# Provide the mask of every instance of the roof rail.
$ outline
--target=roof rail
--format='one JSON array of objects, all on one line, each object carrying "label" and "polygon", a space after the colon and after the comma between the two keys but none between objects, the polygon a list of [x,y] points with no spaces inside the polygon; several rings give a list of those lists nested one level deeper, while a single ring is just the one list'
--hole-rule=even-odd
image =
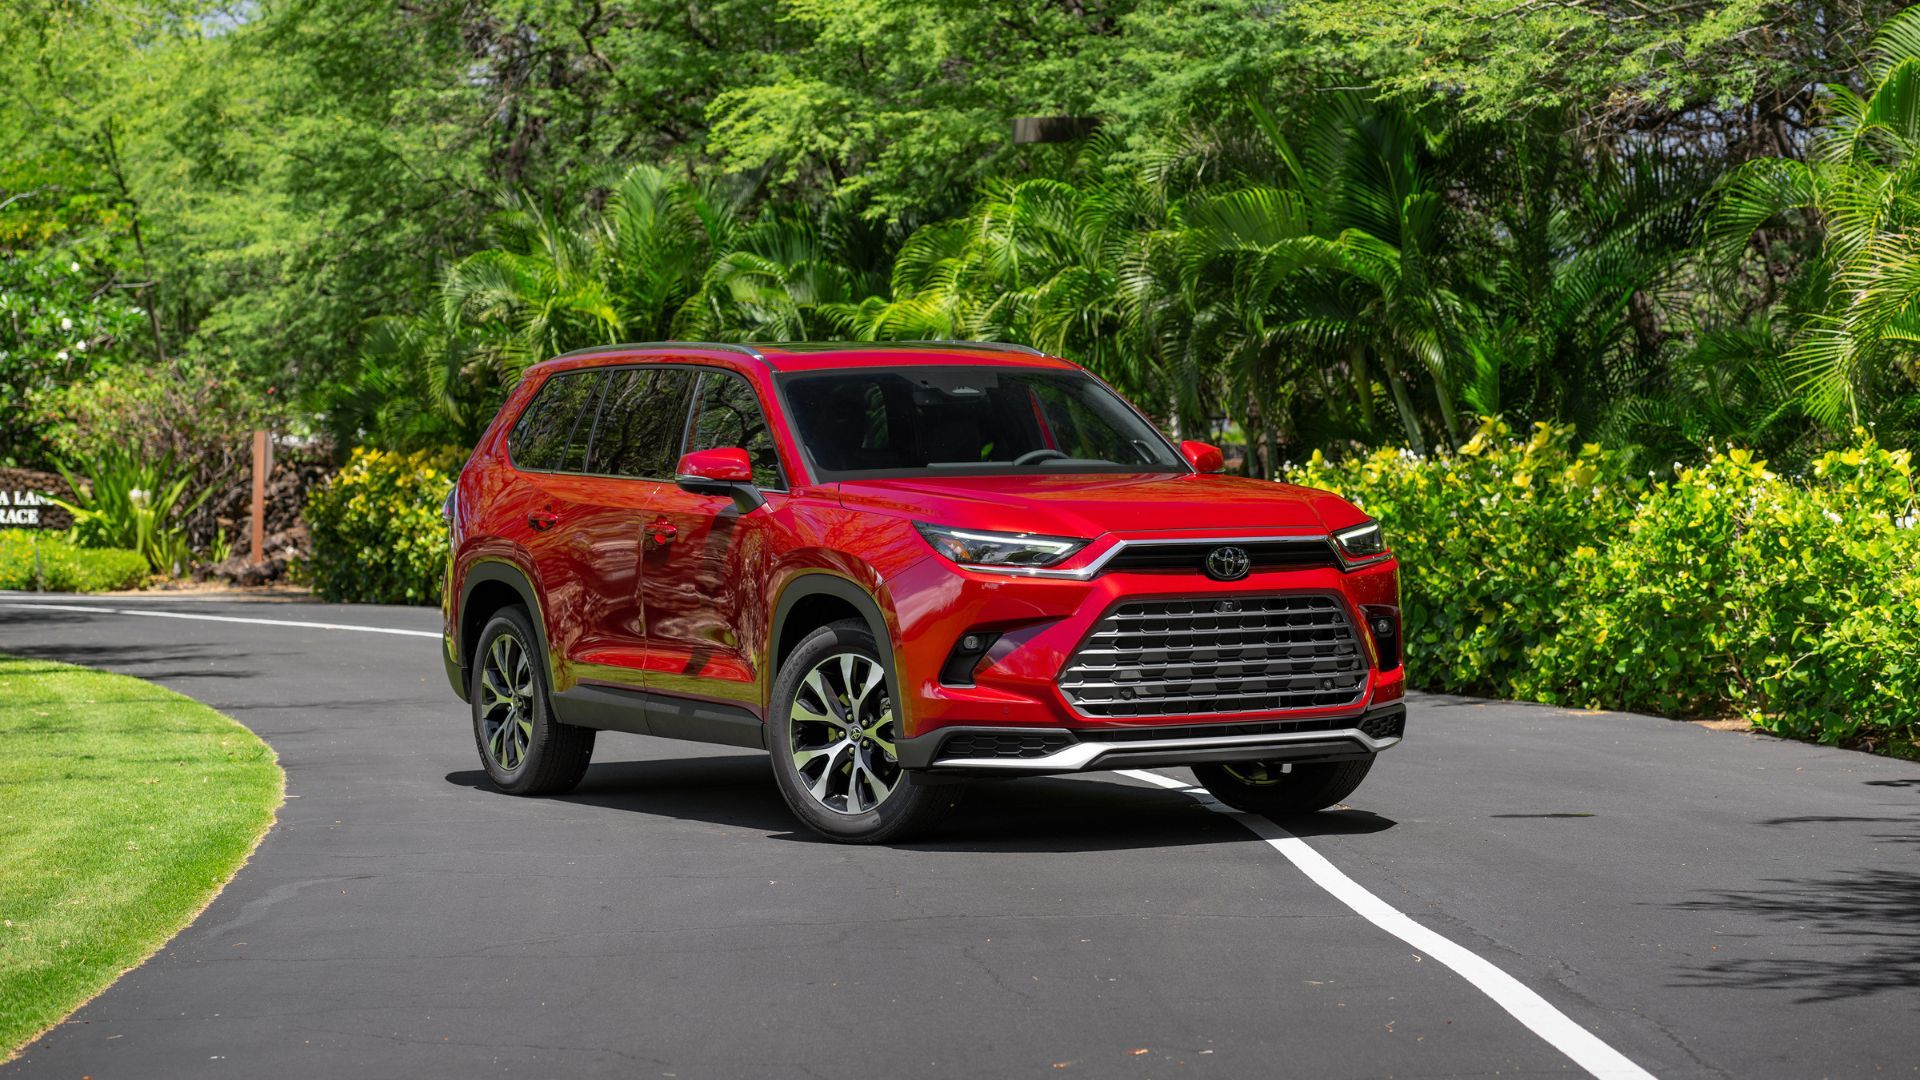
[{"label": "roof rail", "polygon": [[[1011,352],[1037,356],[1047,355],[1039,350],[1022,344],[988,341],[977,341],[942,339],[917,339],[897,342],[901,344],[917,344],[970,347],[996,351]],[[875,342],[877,346],[885,342]]]},{"label": "roof rail", "polygon": [[566,352],[556,358],[619,350],[682,348],[701,348],[736,352],[764,362],[768,359],[760,350],[746,344],[690,341],[663,341],[659,342],[623,343],[587,347]]}]

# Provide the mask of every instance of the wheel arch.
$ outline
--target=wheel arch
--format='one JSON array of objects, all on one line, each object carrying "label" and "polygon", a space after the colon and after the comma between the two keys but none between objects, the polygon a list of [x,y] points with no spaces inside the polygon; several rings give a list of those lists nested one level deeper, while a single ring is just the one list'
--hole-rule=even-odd
[{"label": "wheel arch", "polygon": [[772,686],[786,657],[806,636],[821,627],[853,615],[865,623],[879,648],[895,708],[904,711],[905,700],[897,671],[894,640],[881,606],[872,594],[852,580],[829,571],[811,571],[798,574],[784,586],[775,605],[768,641],[767,722],[772,722]]},{"label": "wheel arch", "polygon": [[547,668],[548,686],[554,685],[551,653],[547,639],[545,621],[537,590],[522,568],[504,560],[486,559],[472,565],[464,576],[457,610],[457,651],[463,700],[469,683],[477,640],[487,621],[500,609],[517,603],[526,608],[533,624],[539,649]]}]

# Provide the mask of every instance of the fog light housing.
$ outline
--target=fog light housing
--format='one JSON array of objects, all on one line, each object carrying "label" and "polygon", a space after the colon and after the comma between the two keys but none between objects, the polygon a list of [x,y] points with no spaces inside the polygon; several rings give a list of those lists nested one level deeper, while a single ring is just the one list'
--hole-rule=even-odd
[{"label": "fog light housing", "polygon": [[1369,634],[1373,640],[1380,670],[1389,671],[1399,668],[1403,660],[1403,651],[1400,612],[1398,608],[1384,605],[1366,605],[1360,609]]},{"label": "fog light housing", "polygon": [[975,682],[975,671],[1000,636],[998,632],[972,630],[963,633],[956,642],[952,651],[942,667],[940,674],[941,683],[954,686],[972,686]]}]

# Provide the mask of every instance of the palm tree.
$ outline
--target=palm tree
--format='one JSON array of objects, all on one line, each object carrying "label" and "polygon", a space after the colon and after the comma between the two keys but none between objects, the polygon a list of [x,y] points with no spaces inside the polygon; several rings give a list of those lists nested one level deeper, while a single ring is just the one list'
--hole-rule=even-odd
[{"label": "palm tree", "polygon": [[1914,361],[1920,354],[1920,8],[1896,16],[1876,36],[1870,70],[1876,85],[1865,99],[1843,86],[1829,86],[1825,101],[1830,120],[1807,161],[1765,159],[1749,163],[1731,174],[1707,226],[1707,251],[1723,275],[1731,275],[1755,244],[1767,247],[1768,231],[1777,227],[1818,238],[1818,256],[1805,270],[1822,287],[1797,330],[1785,359],[1793,388],[1809,416],[1830,427],[1860,425],[1863,408],[1883,404],[1896,388],[1910,389],[1920,377]]},{"label": "palm tree", "polygon": [[803,340],[827,336],[838,325],[840,313],[883,291],[887,232],[864,221],[845,203],[834,201],[815,213],[803,208],[771,208],[737,234],[732,249],[714,259],[704,273],[699,291],[683,306],[673,324],[676,337],[725,340]]},{"label": "palm tree", "polygon": [[1431,168],[1435,149],[1444,141],[1398,109],[1366,103],[1351,95],[1332,95],[1309,125],[1298,153],[1267,111],[1255,104],[1254,114],[1271,148],[1274,164],[1265,180],[1190,201],[1186,263],[1189,289],[1204,312],[1195,318],[1224,350],[1235,379],[1262,413],[1271,411],[1273,395],[1311,371],[1333,399],[1351,398],[1364,433],[1371,434],[1375,414],[1371,371],[1376,362],[1383,373],[1407,445],[1422,453],[1427,443],[1411,388],[1417,377],[1429,382],[1441,433],[1452,442],[1462,437],[1452,387],[1462,303],[1443,275],[1441,257],[1451,242],[1446,211]]}]

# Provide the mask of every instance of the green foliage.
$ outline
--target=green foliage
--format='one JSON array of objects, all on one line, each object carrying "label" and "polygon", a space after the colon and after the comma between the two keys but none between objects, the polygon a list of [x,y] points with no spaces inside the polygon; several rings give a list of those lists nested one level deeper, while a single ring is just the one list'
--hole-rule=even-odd
[{"label": "green foliage", "polygon": [[110,442],[75,469],[63,464],[60,471],[76,494],[73,501],[52,500],[72,514],[74,540],[87,547],[118,548],[140,552],[156,573],[182,573],[192,561],[183,518],[207,498],[207,490],[189,500],[185,498],[192,480],[169,456],[150,458],[134,447]]},{"label": "green foliage", "polygon": [[1628,474],[1623,456],[1591,444],[1574,448],[1568,429],[1541,425],[1524,441],[1489,419],[1456,456],[1424,458],[1391,449],[1333,465],[1318,456],[1287,478],[1341,492],[1382,521],[1401,560],[1410,680],[1425,688],[1684,717],[1741,715],[1780,735],[1911,753],[1920,722],[1920,514],[1909,451],[1888,449],[1861,432],[1853,445],[1818,456],[1803,479],[1783,478],[1746,450],[1726,449],[1652,487]]},{"label": "green foliage", "polygon": [[1778,733],[1842,744],[1913,738],[1920,726],[1920,616],[1914,602],[1920,543],[1910,452],[1885,448],[1864,434],[1854,446],[1822,454],[1804,480],[1782,478],[1745,450],[1727,450],[1654,489],[1613,544],[1583,553],[1569,569],[1560,635],[1533,648],[1515,691],[1545,700],[1691,716],[1739,713]]},{"label": "green foliage", "polygon": [[1642,485],[1627,474],[1622,456],[1591,444],[1576,446],[1570,428],[1539,424],[1527,438],[1515,438],[1504,423],[1488,418],[1455,456],[1426,458],[1390,448],[1335,465],[1318,454],[1286,479],[1339,492],[1381,521],[1401,563],[1410,678],[1416,685],[1440,691],[1505,696],[1529,663],[1529,653],[1558,633],[1566,603],[1569,566],[1622,529]]},{"label": "green foliage", "polygon": [[84,592],[114,591],[136,588],[146,581],[150,573],[149,561],[140,552],[111,548],[81,548],[57,533],[29,530],[0,530],[0,589],[39,591]]},{"label": "green foliage", "polygon": [[0,462],[38,462],[47,454],[43,428],[33,413],[64,387],[85,384],[129,357],[147,332],[147,319],[123,275],[127,222],[109,203],[78,188],[82,173],[71,161],[56,159],[10,163],[0,156]]},{"label": "green foliage", "polygon": [[1751,119],[1740,107],[1781,108],[1807,85],[1835,77],[1836,55],[1904,5],[1886,0],[1849,0],[1805,10],[1767,0],[1708,0],[1704,3],[1658,6],[1630,0],[1600,0],[1577,4],[1515,4],[1502,0],[1305,0],[1292,6],[1292,17],[1312,34],[1312,44],[1338,52],[1372,75],[1383,92],[1424,102],[1443,100],[1476,120],[1507,122],[1533,111],[1583,110],[1616,132],[1685,118],[1697,124],[1720,119],[1698,115],[1724,109],[1728,120]]},{"label": "green foliage", "polygon": [[304,513],[314,552],[307,570],[314,591],[325,600],[341,602],[428,604],[438,600],[447,568],[449,541],[441,509],[461,460],[454,451],[423,451],[407,454],[357,448],[346,466],[324,486],[311,493]]},{"label": "green foliage", "polygon": [[1805,160],[1770,158],[1748,162],[1729,175],[1707,226],[1706,243],[1723,287],[1731,287],[1755,251],[1766,260],[1777,255],[1767,234],[1783,232],[1818,250],[1800,271],[1809,281],[1794,311],[1798,325],[1778,365],[1809,416],[1829,426],[1857,425],[1882,413],[1889,419],[1908,413],[1920,384],[1920,10],[1910,9],[1889,21],[1873,44],[1875,84],[1865,97],[1845,85],[1828,86],[1824,101],[1828,122]]}]

